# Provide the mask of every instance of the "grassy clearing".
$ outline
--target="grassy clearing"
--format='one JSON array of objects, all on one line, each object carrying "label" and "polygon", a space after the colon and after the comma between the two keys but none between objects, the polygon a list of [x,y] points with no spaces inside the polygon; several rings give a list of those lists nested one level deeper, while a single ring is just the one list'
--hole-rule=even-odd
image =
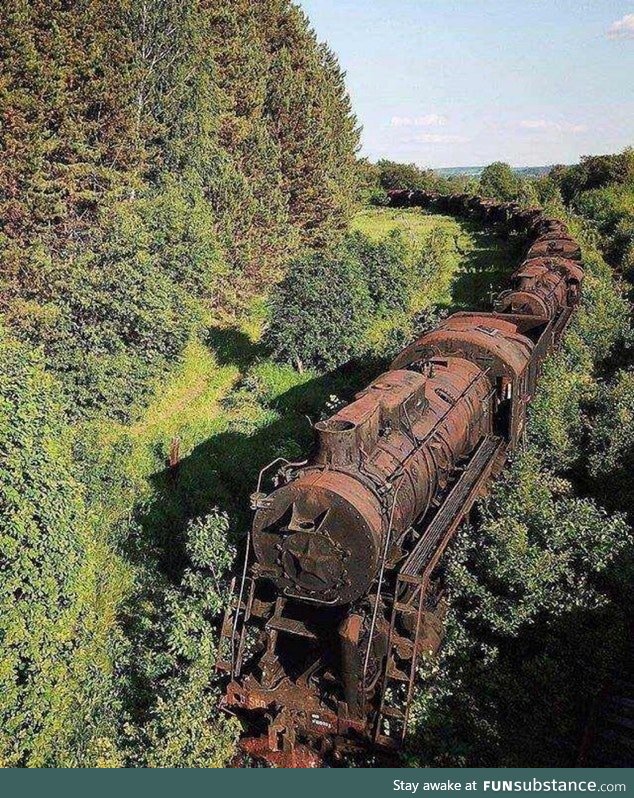
[{"label": "grassy clearing", "polygon": [[445,238],[444,254],[439,269],[425,280],[415,301],[417,310],[432,307],[438,307],[449,311],[490,308],[491,296],[500,290],[513,265],[518,263],[521,256],[522,244],[518,239],[502,240],[470,223],[447,216],[428,213],[420,209],[395,209],[374,208],[362,210],[354,219],[352,226],[375,241],[397,230],[404,234],[410,245],[409,250],[414,253],[433,244],[434,238]]},{"label": "grassy clearing", "polygon": [[460,232],[460,225],[453,217],[429,214],[415,208],[392,209],[384,208],[368,208],[358,213],[352,221],[352,229],[360,231],[375,241],[379,241],[397,229],[406,236],[413,245],[421,244],[433,230],[443,229],[452,234]]}]

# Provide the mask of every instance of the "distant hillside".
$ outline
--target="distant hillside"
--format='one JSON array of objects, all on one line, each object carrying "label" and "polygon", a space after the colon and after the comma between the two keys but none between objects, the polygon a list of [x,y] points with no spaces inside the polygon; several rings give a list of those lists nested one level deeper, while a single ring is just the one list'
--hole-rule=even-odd
[{"label": "distant hillside", "polygon": [[[485,167],[483,166],[467,166],[463,167],[451,167],[432,170],[443,177],[462,176],[468,176],[479,177]],[[524,177],[538,177],[548,173],[554,167],[550,166],[534,166],[512,167],[515,173]]]}]

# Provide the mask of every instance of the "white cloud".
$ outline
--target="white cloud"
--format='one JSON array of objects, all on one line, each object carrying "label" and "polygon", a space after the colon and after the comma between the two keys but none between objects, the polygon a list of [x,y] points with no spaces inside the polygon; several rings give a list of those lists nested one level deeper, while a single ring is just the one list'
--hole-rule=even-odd
[{"label": "white cloud", "polygon": [[626,14],[619,20],[614,22],[607,31],[607,36],[612,39],[634,39],[634,14]]},{"label": "white cloud", "polygon": [[393,116],[390,123],[391,127],[427,127],[444,126],[447,122],[447,117],[443,115],[434,113],[415,117]]},{"label": "white cloud", "polygon": [[547,129],[552,125],[548,121],[541,119],[536,120],[523,120],[519,123],[521,128],[530,129]]},{"label": "white cloud", "polygon": [[582,124],[571,124],[567,126],[567,131],[573,133],[581,133],[587,131],[587,126]]},{"label": "white cloud", "polygon": [[519,127],[528,130],[535,130],[550,131],[575,134],[585,132],[588,126],[581,124],[565,122],[561,123],[543,119],[528,119],[520,121]]},{"label": "white cloud", "polygon": [[467,137],[454,134],[419,133],[402,139],[401,140],[402,144],[424,143],[431,144],[460,143],[465,143],[471,140]]}]

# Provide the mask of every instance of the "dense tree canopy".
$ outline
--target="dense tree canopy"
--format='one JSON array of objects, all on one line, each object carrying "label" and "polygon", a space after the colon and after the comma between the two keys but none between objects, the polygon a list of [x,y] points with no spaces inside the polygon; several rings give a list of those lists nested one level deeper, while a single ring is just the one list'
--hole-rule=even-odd
[{"label": "dense tree canopy", "polygon": [[[300,246],[338,245],[356,194],[358,129],[334,54],[318,42],[303,13],[289,0],[223,2],[219,0],[19,0],[0,4],[0,306],[7,332],[1,343],[0,547],[5,576],[0,593],[0,762],[5,765],[160,764],[220,765],[231,755],[235,729],[217,716],[213,666],[216,639],[212,621],[225,597],[217,576],[232,558],[225,517],[216,515],[188,529],[194,548],[183,558],[192,565],[174,583],[163,574],[155,540],[143,550],[142,564],[122,561],[142,532],[134,519],[142,514],[124,462],[132,446],[126,437],[110,450],[103,442],[104,416],[124,422],[136,416],[160,378],[166,378],[188,346],[202,338],[211,312],[235,312],[282,277]],[[92,449],[98,454],[80,473],[73,455]],[[201,536],[216,547],[201,553]]]},{"label": "dense tree canopy", "polygon": [[[1,303],[11,327],[19,337],[47,349],[47,366],[62,375],[70,400],[83,412],[111,406],[115,416],[143,395],[143,385],[180,352],[196,323],[192,304],[231,307],[278,278],[298,245],[335,243],[342,233],[356,193],[358,130],[336,59],[315,37],[301,11],[288,0],[268,0],[264,3],[155,0],[129,4],[108,0],[45,3],[28,1],[3,5],[0,15],[0,51],[4,52],[0,96],[0,147],[7,156],[0,165],[0,257],[2,261]],[[117,302],[100,302],[112,289],[119,294]],[[140,375],[128,389],[123,385],[131,374]]]}]

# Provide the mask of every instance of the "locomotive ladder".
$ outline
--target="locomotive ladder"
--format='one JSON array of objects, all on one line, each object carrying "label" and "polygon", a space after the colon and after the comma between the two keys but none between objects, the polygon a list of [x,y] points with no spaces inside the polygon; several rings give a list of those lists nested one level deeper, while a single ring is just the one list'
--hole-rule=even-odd
[{"label": "locomotive ladder", "polygon": [[[397,576],[387,647],[388,651],[380,702],[373,739],[377,745],[392,748],[398,748],[405,738],[423,632],[425,603],[431,575],[453,535],[468,514],[504,451],[505,442],[501,438],[490,435],[484,438],[466,467],[403,565]],[[401,628],[410,629],[408,638],[400,632]]]},{"label": "locomotive ladder", "polygon": [[230,588],[231,597],[225,611],[221,628],[216,665],[218,671],[229,673],[232,678],[238,676],[241,670],[246,638],[247,624],[251,614],[255,592],[255,580],[246,575],[238,590],[236,577],[232,580]]}]

